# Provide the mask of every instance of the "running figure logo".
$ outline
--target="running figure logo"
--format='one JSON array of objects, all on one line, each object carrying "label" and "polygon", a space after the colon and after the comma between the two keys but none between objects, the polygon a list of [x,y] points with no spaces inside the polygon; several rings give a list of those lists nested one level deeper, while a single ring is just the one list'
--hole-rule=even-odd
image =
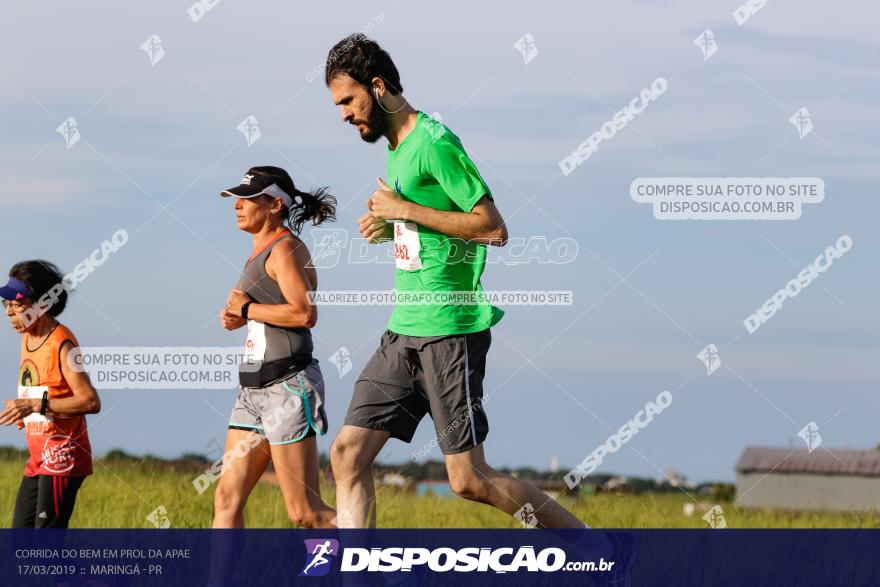
[{"label": "running figure logo", "polygon": [[442,123],[442,117],[438,112],[434,112],[426,121],[426,125],[425,127],[431,138],[432,144],[446,134],[446,128]]},{"label": "running figure logo", "polygon": [[340,379],[352,369],[352,363],[350,353],[346,346],[342,346],[334,353],[329,358],[329,362],[337,367]]},{"label": "running figure logo", "polygon": [[800,108],[794,115],[789,118],[789,120],[797,129],[800,139],[802,139],[810,133],[813,129],[813,125],[809,111],[805,108]]},{"label": "running figure logo", "polygon": [[338,541],[334,539],[306,539],[304,541],[307,553],[307,559],[306,564],[299,576],[307,576],[312,577],[325,575],[329,572],[332,560],[338,553]]},{"label": "running figure logo", "polygon": [[72,148],[80,139],[80,133],[77,122],[73,117],[69,117],[56,128],[56,131],[64,138],[67,149]]},{"label": "running figure logo", "polygon": [[703,520],[707,522],[710,528],[717,529],[723,529],[727,527],[726,521],[723,510],[720,505],[715,505],[703,516]]},{"label": "running figure logo", "polygon": [[261,132],[256,118],[254,115],[250,115],[240,123],[236,128],[245,136],[247,145],[249,147],[259,140],[261,136]]},{"label": "running figure logo", "polygon": [[147,53],[150,59],[151,68],[164,57],[165,53],[161,39],[158,35],[154,34],[147,39],[140,47]]},{"label": "running figure logo", "polygon": [[526,33],[512,46],[519,51],[523,57],[524,65],[526,65],[537,56],[538,52],[534,37],[531,33]]},{"label": "running figure logo", "polygon": [[693,43],[699,47],[703,53],[704,61],[708,60],[713,55],[717,52],[717,45],[715,41],[714,32],[710,29],[705,29],[698,37],[693,40]]},{"label": "running figure logo", "polygon": [[332,268],[337,266],[345,249],[348,237],[346,230],[342,229],[319,229],[311,230],[314,244],[312,259],[312,263],[315,268]]},{"label": "running figure logo", "polygon": [[170,528],[171,524],[167,510],[164,505],[160,505],[152,512],[145,518],[157,528],[164,529]]},{"label": "running figure logo", "polygon": [[707,369],[707,374],[710,375],[721,365],[721,360],[716,345],[712,344],[708,344],[696,357],[701,360]]},{"label": "running figure logo", "polygon": [[525,503],[514,515],[514,517],[519,520],[523,527],[536,527],[538,522],[537,518],[535,515],[536,511],[531,503]]},{"label": "running figure logo", "polygon": [[822,444],[822,438],[818,430],[817,424],[813,421],[811,421],[802,429],[798,432],[798,436],[805,442],[808,448],[808,452],[811,453]]}]

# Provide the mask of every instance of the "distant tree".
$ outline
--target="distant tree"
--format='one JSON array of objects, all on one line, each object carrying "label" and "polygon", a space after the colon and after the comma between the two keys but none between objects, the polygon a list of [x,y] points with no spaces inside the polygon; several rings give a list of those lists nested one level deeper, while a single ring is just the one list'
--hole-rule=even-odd
[{"label": "distant tree", "polygon": [[196,463],[207,464],[212,462],[205,455],[198,453],[184,453],[179,460],[183,462],[190,463]]},{"label": "distant tree", "polygon": [[715,483],[712,488],[712,495],[716,501],[727,502],[732,502],[735,497],[735,485],[728,483]]},{"label": "distant tree", "polygon": [[107,452],[104,458],[106,460],[137,460],[137,457],[126,452],[120,449],[112,449]]},{"label": "distant tree", "polygon": [[21,449],[10,446],[0,447],[0,460],[4,460],[19,461],[28,457],[28,453],[27,449]]}]

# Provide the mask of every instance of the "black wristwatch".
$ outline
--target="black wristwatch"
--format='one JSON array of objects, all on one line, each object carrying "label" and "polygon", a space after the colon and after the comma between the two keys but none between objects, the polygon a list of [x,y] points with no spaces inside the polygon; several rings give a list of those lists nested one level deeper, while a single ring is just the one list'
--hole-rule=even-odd
[{"label": "black wristwatch", "polygon": [[44,391],[42,397],[41,405],[40,409],[39,414],[45,416],[48,406],[48,391]]},{"label": "black wristwatch", "polygon": [[248,312],[249,306],[254,302],[250,301],[247,301],[242,305],[241,310],[241,315],[242,319],[247,320],[248,320]]}]

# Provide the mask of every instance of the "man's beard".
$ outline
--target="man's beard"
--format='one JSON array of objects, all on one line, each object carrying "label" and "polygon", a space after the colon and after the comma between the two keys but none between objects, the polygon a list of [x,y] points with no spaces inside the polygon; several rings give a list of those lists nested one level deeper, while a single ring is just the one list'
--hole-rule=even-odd
[{"label": "man's beard", "polygon": [[360,133],[363,141],[370,143],[374,143],[380,139],[384,134],[388,123],[388,116],[377,100],[373,99],[371,105],[370,111],[365,122],[366,130]]}]

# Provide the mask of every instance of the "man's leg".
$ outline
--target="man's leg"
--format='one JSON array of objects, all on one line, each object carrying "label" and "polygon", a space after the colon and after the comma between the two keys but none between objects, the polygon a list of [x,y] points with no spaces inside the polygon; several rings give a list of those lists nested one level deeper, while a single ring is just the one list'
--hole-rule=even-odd
[{"label": "man's leg", "polygon": [[443,452],[451,487],[456,494],[471,500],[491,505],[512,515],[525,506],[536,511],[538,526],[554,528],[584,528],[584,524],[543,492],[531,484],[497,472],[487,464],[484,457],[483,444],[489,429],[488,420],[483,407],[483,378],[486,366],[486,356],[491,344],[491,332],[487,331],[448,337],[426,343],[419,352],[433,420],[439,444]]},{"label": "man's leg", "polygon": [[444,456],[451,487],[456,494],[467,499],[488,504],[513,516],[523,508],[530,520],[533,515],[536,527],[558,529],[580,529],[582,532],[569,532],[561,535],[562,539],[569,543],[584,555],[584,560],[602,556],[621,563],[615,573],[627,573],[634,556],[634,547],[630,544],[622,546],[616,545],[610,534],[594,531],[558,503],[532,484],[497,472],[486,463],[482,443],[475,448],[459,453]]},{"label": "man's leg", "polygon": [[365,366],[356,383],[342,429],[331,447],[331,463],[337,487],[337,525],[341,528],[375,527],[376,519],[375,488],[373,482],[372,465],[385,443],[391,436],[405,442],[411,441],[419,422],[428,411],[428,402],[422,389],[415,385],[413,374],[417,371],[417,355],[407,347],[407,337],[387,331],[382,336],[379,347]]},{"label": "man's leg", "polygon": [[390,436],[389,432],[348,425],[344,425],[330,448],[331,464],[336,484],[336,493],[337,525],[341,528],[353,528],[376,527],[376,508],[372,466],[375,459]]},{"label": "man's leg", "polygon": [[534,512],[538,527],[551,528],[584,528],[585,524],[558,503],[532,484],[495,471],[486,463],[482,444],[465,452],[444,456],[451,488],[458,495],[466,499],[487,504],[512,515],[529,503]]}]

